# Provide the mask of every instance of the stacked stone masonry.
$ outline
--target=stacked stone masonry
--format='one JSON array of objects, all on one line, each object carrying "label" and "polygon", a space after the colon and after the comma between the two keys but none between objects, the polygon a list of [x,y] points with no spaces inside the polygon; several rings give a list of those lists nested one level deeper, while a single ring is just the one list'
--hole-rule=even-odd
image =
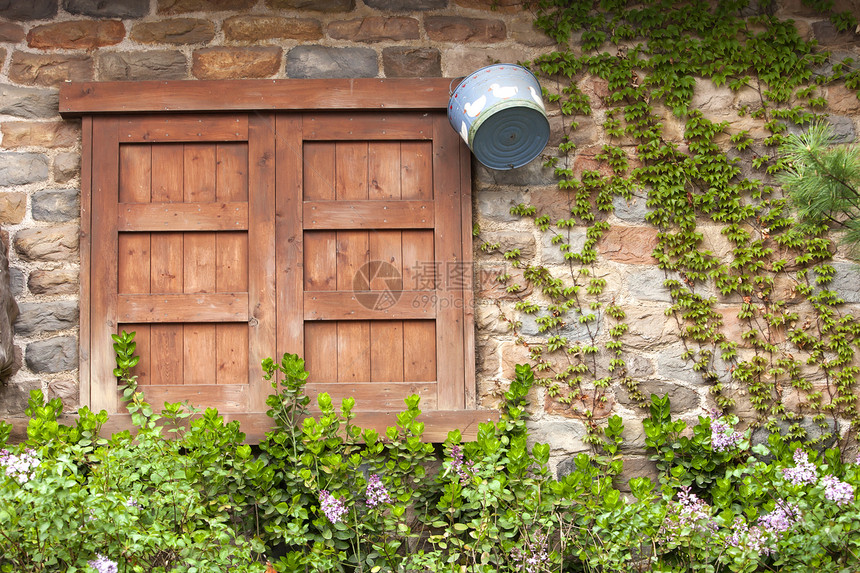
[{"label": "stacked stone masonry", "polygon": [[[79,266],[80,122],[62,120],[58,113],[58,86],[67,81],[236,79],[257,78],[459,77],[490,63],[526,61],[554,49],[554,41],[532,28],[530,13],[516,0],[32,0],[0,3],[0,224],[9,240],[10,287],[20,307],[13,340],[24,364],[5,386],[0,386],[0,416],[22,414],[29,389],[42,388],[49,397],[60,396],[69,412],[78,408],[78,300]],[[705,387],[684,361],[677,332],[664,316],[669,298],[651,252],[657,240],[655,229],[647,224],[644,196],[628,202],[617,200],[611,229],[599,244],[599,271],[608,281],[607,293],[627,309],[630,332],[624,340],[635,353],[627,366],[646,392],[670,393],[674,412],[689,421],[712,407]],[[530,202],[552,218],[569,217],[567,199],[556,190],[554,175],[538,161],[510,172],[495,172],[473,164],[475,218],[487,241],[499,243],[502,249],[519,248],[523,261],[563,267],[565,255],[528,221],[510,214],[511,206]],[[499,310],[522,321],[521,333],[527,339],[541,336],[534,318],[514,311],[515,298],[495,281],[503,263],[476,250],[477,393],[481,406],[493,407],[517,364],[528,358],[499,317]],[[585,450],[585,425],[577,409],[550,399],[539,388],[533,395],[534,439],[549,443],[560,472],[571,454]],[[579,85],[591,99],[593,116],[582,118],[570,139],[579,147],[574,170],[592,169],[604,139],[601,129],[607,85],[597,78],[587,78]],[[730,122],[732,130],[759,129],[758,125],[736,111],[758,95],[701,82],[692,103],[711,119]],[[798,0],[781,1],[780,16],[794,18],[802,34],[860,61],[858,35],[836,32],[828,21],[809,13]],[[621,388],[604,404],[588,404],[598,417],[618,413],[626,417],[627,449],[640,473],[648,470],[642,460],[641,411]],[[860,127],[860,102],[850,90],[836,86],[828,88],[832,121],[843,140],[854,141]],[[842,295],[860,311],[860,276],[854,263],[838,253],[836,283]],[[706,243],[715,252],[729,248],[721,234],[704,230]],[[576,250],[585,240],[584,228],[570,228],[564,241]],[[739,306],[736,300],[719,301],[729,329]],[[561,120],[552,116],[552,147],[561,143]],[[669,124],[665,132],[681,143],[683,126]],[[584,335],[583,327],[569,324],[563,333],[574,339]],[[599,318],[589,327],[605,338],[606,322]],[[528,290],[516,296],[538,296]]]}]

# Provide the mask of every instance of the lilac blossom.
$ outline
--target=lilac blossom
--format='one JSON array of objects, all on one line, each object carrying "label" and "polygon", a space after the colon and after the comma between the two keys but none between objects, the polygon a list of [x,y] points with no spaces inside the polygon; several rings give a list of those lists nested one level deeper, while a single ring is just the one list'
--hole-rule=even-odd
[{"label": "lilac blossom", "polygon": [[35,473],[35,469],[41,464],[33,449],[29,449],[18,455],[13,454],[7,450],[4,449],[0,451],[0,466],[5,467],[5,472],[7,476],[22,484],[32,479]]},{"label": "lilac blossom", "polygon": [[695,494],[690,492],[690,487],[682,487],[678,494],[678,501],[670,506],[670,512],[667,516],[667,523],[661,528],[661,532],[669,542],[677,540],[677,532],[683,528],[687,528],[702,534],[715,533],[719,528],[710,515],[711,507]]},{"label": "lilac blossom", "polygon": [[826,499],[839,505],[843,505],[853,503],[854,499],[854,487],[847,483],[841,481],[834,476],[828,475],[821,478],[821,484],[825,487],[824,494]]},{"label": "lilac blossom", "polygon": [[138,509],[142,509],[143,506],[139,503],[133,498],[129,498],[125,503],[126,507]]},{"label": "lilac blossom", "polygon": [[323,512],[331,523],[334,524],[339,523],[347,512],[348,511],[343,501],[336,498],[326,490],[320,490],[319,497],[320,506]]},{"label": "lilac blossom", "polygon": [[372,508],[385,503],[392,503],[392,498],[376,473],[369,476],[365,494],[367,505]]},{"label": "lilac blossom", "polygon": [[736,517],[732,526],[732,533],[726,539],[726,543],[731,546],[747,551],[752,551],[760,555],[767,555],[773,552],[769,538],[770,536],[768,531],[765,527],[755,526],[749,527],[741,517]]},{"label": "lilac blossom", "polygon": [[793,456],[795,464],[795,468],[783,468],[784,477],[794,485],[800,485],[805,483],[810,484],[814,484],[818,481],[817,469],[815,465],[808,461],[808,454],[801,449],[796,449]]},{"label": "lilac blossom", "polygon": [[118,573],[118,564],[115,562],[101,555],[97,554],[97,559],[89,561],[88,564],[99,573]]},{"label": "lilac blossom", "polygon": [[539,532],[533,536],[531,540],[527,540],[523,548],[516,546],[511,550],[510,555],[512,561],[516,564],[518,569],[527,573],[537,573],[542,570],[542,565],[548,561],[547,541],[548,536]]},{"label": "lilac blossom", "polygon": [[742,438],[742,434],[734,432],[731,426],[717,419],[711,421],[711,442],[713,451],[720,452],[736,448]]},{"label": "lilac blossom", "polygon": [[760,526],[766,530],[775,534],[779,534],[789,530],[795,524],[800,520],[801,515],[799,507],[795,504],[782,500],[778,500],[773,511],[760,517],[759,522]]},{"label": "lilac blossom", "polygon": [[452,459],[451,463],[451,467],[458,475],[460,479],[461,485],[465,485],[470,481],[474,474],[474,462],[470,461],[466,461],[459,445],[454,445],[451,449],[451,455]]}]

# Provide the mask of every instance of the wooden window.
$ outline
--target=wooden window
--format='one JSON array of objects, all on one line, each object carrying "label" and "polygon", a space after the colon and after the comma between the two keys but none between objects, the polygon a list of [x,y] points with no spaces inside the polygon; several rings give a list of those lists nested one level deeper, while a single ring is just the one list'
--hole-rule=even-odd
[{"label": "wooden window", "polygon": [[154,404],[187,400],[196,405],[217,407],[229,419],[239,419],[250,440],[259,439],[268,426],[265,401],[272,388],[262,379],[260,360],[292,351],[305,357],[310,374],[308,392],[357,398],[358,424],[380,428],[392,424],[407,395],[420,394],[429,436],[439,441],[454,427],[472,435],[490,413],[475,410],[474,351],[472,307],[470,161],[469,151],[448,124],[445,109],[449,81],[435,80],[316,80],[70,84],[61,89],[61,112],[83,116],[81,361],[82,403],[114,413],[114,425],[127,424],[117,392],[110,334],[134,329],[141,359],[135,373],[146,398]]}]

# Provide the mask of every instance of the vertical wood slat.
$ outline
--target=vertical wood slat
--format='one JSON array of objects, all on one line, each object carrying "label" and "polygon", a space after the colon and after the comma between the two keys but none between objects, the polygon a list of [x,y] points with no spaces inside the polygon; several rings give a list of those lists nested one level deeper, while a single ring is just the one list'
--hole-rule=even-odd
[{"label": "vertical wood slat", "polygon": [[151,381],[150,372],[152,363],[151,358],[151,328],[149,324],[119,324],[117,331],[135,332],[134,340],[136,344],[135,352],[139,358],[139,362],[132,371],[132,375],[137,376],[136,382],[140,386],[150,385]]},{"label": "vertical wood slat", "polygon": [[119,201],[123,203],[151,203],[151,182],[152,172],[151,145],[120,145],[119,187]]},{"label": "vertical wood slat", "polygon": [[337,338],[338,382],[362,382],[370,380],[371,361],[370,342],[370,321],[342,321],[337,323]]},{"label": "vertical wood slat", "polygon": [[247,384],[249,362],[248,351],[248,325],[244,323],[215,325],[216,349],[214,359],[216,366],[216,377],[214,382],[218,384]]},{"label": "vertical wood slat", "polygon": [[248,236],[249,270],[249,312],[252,317],[249,323],[249,404],[251,411],[261,412],[266,410],[266,399],[271,389],[262,376],[261,360],[270,356],[277,343],[276,296],[276,215],[276,139],[276,119],[274,114],[258,114],[250,116],[249,125],[249,188],[253,190],[249,202],[249,232]]},{"label": "vertical wood slat", "polygon": [[150,326],[151,336],[151,358],[150,375],[151,385],[181,385],[184,377],[184,350],[183,346],[184,330],[183,325],[165,324],[154,324]]},{"label": "vertical wood slat", "polygon": [[211,384],[216,384],[216,324],[186,323],[183,327],[183,376],[182,383],[186,385]]},{"label": "vertical wood slat", "polygon": [[104,409],[109,413],[117,412],[116,381],[113,375],[114,359],[111,346],[108,342],[117,325],[117,275],[114,268],[117,257],[117,216],[119,173],[118,119],[108,117],[93,119],[93,163],[98,167],[92,171],[92,189],[93,211],[98,217],[98,224],[92,226],[92,284],[97,286],[91,289],[91,370],[90,406],[95,412]]},{"label": "vertical wood slat", "polygon": [[303,280],[305,290],[336,290],[337,286],[337,233],[332,231],[314,231],[304,233],[303,248]]},{"label": "vertical wood slat", "polygon": [[[92,182],[93,120],[91,116],[84,116],[82,122],[81,195],[80,276],[80,309],[79,350],[80,355],[79,372],[80,377],[79,396],[81,404],[91,405],[92,369],[91,353],[93,346],[91,334],[93,318],[90,314],[91,305],[91,272],[93,272],[91,253],[92,243]],[[95,344],[105,344],[102,340]]]},{"label": "vertical wood slat", "polygon": [[182,202],[184,195],[183,185],[184,159],[184,146],[180,144],[159,144],[152,147],[152,203],[173,202]]},{"label": "vertical wood slat", "polygon": [[337,345],[338,339],[337,323],[333,321],[309,322],[305,323],[304,343],[304,356],[308,373],[308,382],[332,382],[338,379]]},{"label": "vertical wood slat", "polygon": [[247,166],[248,150],[246,142],[239,143],[218,143],[216,150],[216,200],[226,202],[246,202],[248,198],[248,173]]},{"label": "vertical wood slat", "polygon": [[385,142],[376,141],[368,143],[368,199],[401,199],[401,161],[400,142]]},{"label": "vertical wood slat", "polygon": [[304,159],[301,164],[303,189],[299,191],[303,194],[303,200],[335,200],[336,186],[335,180],[336,168],[335,155],[336,151],[334,142],[308,142],[302,143],[299,138],[298,147],[291,152],[299,155],[298,160]]},{"label": "vertical wood slat", "polygon": [[404,382],[432,381],[437,380],[436,321],[420,320],[413,320],[404,322],[403,328],[404,368]]},{"label": "vertical wood slat", "polygon": [[184,148],[184,161],[183,180],[184,202],[213,202],[216,198],[216,146],[212,143],[185,143]]},{"label": "vertical wood slat", "polygon": [[444,116],[435,116],[434,121],[433,154],[433,182],[436,211],[435,250],[436,259],[443,267],[443,281],[437,292],[439,297],[450,297],[446,304],[440,304],[437,313],[437,341],[438,405],[440,409],[461,409],[465,408],[463,328],[462,299],[459,306],[455,299],[462,296],[448,280],[462,271],[462,227],[459,217],[461,210],[459,138],[450,128]]},{"label": "vertical wood slat", "polygon": [[392,320],[390,321],[371,321],[370,326],[370,350],[371,354],[370,361],[371,368],[370,375],[370,382],[402,382],[404,378],[404,348],[403,327],[404,321]]},{"label": "vertical wood slat", "polygon": [[401,142],[401,194],[403,199],[410,199],[433,200],[432,146],[432,142]]},{"label": "vertical wood slat", "polygon": [[277,214],[275,235],[277,278],[277,358],[288,352],[300,354],[304,351],[303,296],[303,252],[302,201],[304,169],[302,147],[302,116],[298,114],[277,115],[276,124],[276,159],[278,167],[276,173],[276,186]]},{"label": "vertical wood slat", "polygon": [[472,234],[472,209],[471,194],[463,191],[470,189],[471,181],[471,152],[464,142],[458,142],[460,161],[461,218],[462,258],[466,281],[463,287],[463,313],[464,337],[463,341],[464,355],[464,396],[466,409],[475,409],[477,406],[475,370],[476,364],[475,337],[475,315],[473,286],[474,282],[474,269],[471,240]]},{"label": "vertical wood slat", "polygon": [[248,292],[248,236],[246,232],[221,232],[216,234],[215,292]]},{"label": "vertical wood slat", "polygon": [[344,200],[368,199],[368,183],[367,162],[368,144],[364,142],[339,142],[335,144],[336,150],[335,167],[336,199]]}]

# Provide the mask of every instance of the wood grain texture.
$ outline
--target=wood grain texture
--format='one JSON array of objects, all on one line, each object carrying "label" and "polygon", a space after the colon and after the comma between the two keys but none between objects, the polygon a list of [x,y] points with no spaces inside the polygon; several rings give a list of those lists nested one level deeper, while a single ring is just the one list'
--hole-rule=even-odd
[{"label": "wood grain texture", "polygon": [[475,313],[474,288],[474,273],[473,252],[471,243],[472,231],[472,199],[470,191],[471,185],[471,152],[464,142],[459,142],[460,172],[460,205],[461,209],[460,213],[462,245],[462,257],[464,272],[464,282],[462,292],[463,309],[464,389],[465,409],[473,409],[477,407],[476,386]]},{"label": "wood grain texture", "polygon": [[422,291],[375,291],[305,291],[304,296],[304,320],[379,320],[402,319],[428,319],[435,318],[438,312],[433,297]]},{"label": "wood grain texture", "polygon": [[206,231],[248,230],[248,204],[243,202],[213,203],[188,202],[190,203],[158,203],[144,204],[120,203],[117,224],[120,231],[174,231],[183,230]]},{"label": "wood grain texture", "polygon": [[140,142],[191,142],[203,140],[214,141],[245,141],[248,137],[248,121],[246,115],[232,115],[204,116],[196,115],[147,116],[125,117],[120,120],[119,129],[119,137],[121,142],[131,143]]},{"label": "wood grain texture", "polygon": [[404,400],[411,395],[415,394],[421,397],[421,409],[425,411],[435,409],[436,405],[436,382],[416,383],[390,383],[382,384],[370,382],[360,382],[347,384],[318,382],[309,383],[306,387],[306,392],[311,398],[311,405],[316,405],[316,398],[320,393],[325,392],[329,394],[337,406],[345,399],[351,397],[356,400],[356,406],[365,409],[402,411],[405,407]]},{"label": "wood grain texture", "polygon": [[93,211],[92,182],[93,159],[92,155],[93,141],[93,120],[91,116],[82,118],[81,184],[80,243],[80,292],[79,306],[80,315],[79,338],[79,374],[80,378],[79,397],[81,404],[91,404],[92,369],[91,354],[93,343],[91,333],[93,318],[90,313],[91,307],[91,274],[93,270],[91,253],[92,245],[92,215]]},{"label": "wood grain texture", "polygon": [[216,322],[249,321],[249,307],[249,293],[195,293],[164,294],[122,294],[117,297],[116,312],[123,322],[171,323],[176,322]]},{"label": "wood grain texture", "polygon": [[340,200],[336,201],[313,201],[305,202],[303,208],[305,229],[393,229],[416,228],[433,228],[435,221],[435,214],[432,201],[407,201]]},{"label": "wood grain texture", "polygon": [[220,413],[249,411],[249,387],[245,384],[231,384],[214,386],[210,384],[190,385],[171,385],[149,385],[141,389],[145,400],[152,404],[154,408],[159,409],[166,403],[172,403],[186,401],[199,408],[216,408]]},{"label": "wood grain texture", "polygon": [[325,381],[334,381],[338,380],[337,339],[337,322],[331,321],[323,322],[309,322],[304,324],[304,355],[307,370],[309,374],[308,382]]},{"label": "wood grain texture", "polygon": [[433,129],[431,117],[427,114],[405,113],[345,113],[332,112],[316,114],[306,114],[304,122],[304,137],[308,140],[342,141],[389,140],[428,140],[432,138]]},{"label": "wood grain texture", "polygon": [[187,112],[281,110],[391,110],[395,109],[422,110],[434,109],[443,111],[447,108],[451,78],[395,79],[362,79],[250,80],[103,82],[73,82],[60,85],[60,113],[69,116],[85,114],[182,111]]}]

